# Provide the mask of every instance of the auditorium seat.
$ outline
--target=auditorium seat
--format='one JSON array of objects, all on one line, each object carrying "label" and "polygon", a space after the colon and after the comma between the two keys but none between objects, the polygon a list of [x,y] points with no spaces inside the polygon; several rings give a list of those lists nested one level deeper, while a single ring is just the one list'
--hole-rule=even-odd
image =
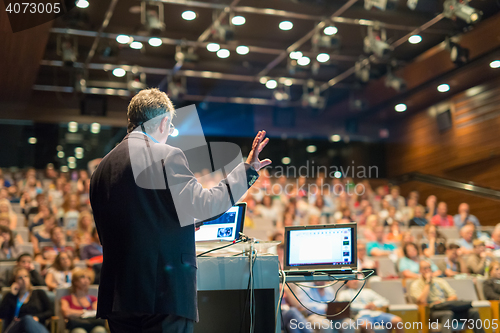
[{"label": "auditorium seat", "polygon": [[32,243],[24,243],[26,244],[21,244],[16,246],[20,249],[20,253],[27,253],[31,255],[32,257],[34,256],[34,252],[33,245]]},{"label": "auditorium seat", "polygon": [[19,226],[19,225],[12,231],[14,231],[19,234],[24,242],[26,243],[30,241],[29,238],[29,230],[28,228],[24,226]]},{"label": "auditorium seat", "polygon": [[377,271],[377,275],[381,277],[381,278],[396,277],[398,276],[394,262],[389,258],[387,257],[373,257],[372,259],[378,262]]}]

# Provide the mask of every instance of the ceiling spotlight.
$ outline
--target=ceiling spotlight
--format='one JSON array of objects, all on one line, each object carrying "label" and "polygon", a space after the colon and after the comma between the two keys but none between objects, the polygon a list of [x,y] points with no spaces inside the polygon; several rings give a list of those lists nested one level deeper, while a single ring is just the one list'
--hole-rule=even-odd
[{"label": "ceiling spotlight", "polygon": [[76,158],[73,156],[71,156],[67,158],[68,163],[74,163],[76,162]]},{"label": "ceiling spotlight", "polygon": [[238,25],[236,26],[242,25],[246,23],[246,21],[245,17],[241,16],[234,16],[231,21],[233,25]]},{"label": "ceiling spotlight", "polygon": [[181,15],[184,20],[186,20],[190,21],[195,19],[197,15],[196,14],[194,11],[187,10],[189,11],[184,11]]},{"label": "ceiling spotlight", "polygon": [[31,137],[28,139],[28,143],[31,144],[36,144],[37,142],[37,138],[35,137]]},{"label": "ceiling spotlight", "polygon": [[313,153],[317,151],[317,147],[314,145],[310,145],[306,147],[306,151],[309,153]]},{"label": "ceiling spotlight", "polygon": [[450,54],[450,58],[453,63],[458,66],[461,66],[465,64],[469,61],[469,51],[468,49],[463,47],[458,44],[451,41],[449,40],[451,39],[446,39],[445,44],[446,42],[446,44],[445,48],[449,50]]},{"label": "ceiling spotlight", "polygon": [[276,101],[281,102],[286,102],[290,100],[290,96],[289,89],[286,87],[280,87],[282,88],[275,89],[273,92],[273,97]]},{"label": "ceiling spotlight", "polygon": [[157,47],[162,45],[162,41],[161,39],[156,37],[153,37],[149,39],[148,42],[151,46],[156,47]]},{"label": "ceiling spotlight", "polygon": [[403,112],[407,110],[407,108],[406,104],[400,103],[395,106],[395,111],[399,112]]},{"label": "ceiling spotlight", "polygon": [[99,123],[95,122],[91,124],[91,133],[96,134],[98,134],[100,131],[101,125]]},{"label": "ceiling spotlight", "polygon": [[289,157],[283,157],[281,161],[282,163],[282,164],[286,165],[290,164],[291,160]]},{"label": "ceiling spotlight", "polygon": [[497,60],[493,61],[490,63],[490,67],[496,69],[496,68],[500,68],[500,60]]},{"label": "ceiling spotlight", "polygon": [[440,84],[437,88],[438,91],[444,93],[444,92],[448,92],[450,90],[450,86],[447,84]]},{"label": "ceiling spotlight", "polygon": [[285,86],[292,86],[293,84],[293,80],[289,78],[286,78],[283,82]]},{"label": "ceiling spotlight", "polygon": [[131,43],[130,46],[133,49],[141,49],[143,48],[143,44],[141,42],[135,41]]},{"label": "ceiling spotlight", "polygon": [[126,72],[123,68],[115,68],[112,72],[114,76],[118,77],[122,77],[125,76]]},{"label": "ceiling spotlight", "polygon": [[337,134],[333,135],[330,138],[332,142],[339,142],[341,140],[341,136]]},{"label": "ceiling spotlight", "polygon": [[64,165],[62,167],[61,165],[60,171],[64,173],[68,172],[69,170],[68,171],[68,166]]},{"label": "ceiling spotlight", "polygon": [[268,80],[265,84],[268,89],[275,89],[277,86],[277,81],[272,79],[270,80]]},{"label": "ceiling spotlight", "polygon": [[327,35],[329,36],[337,34],[338,30],[338,28],[334,26],[327,26],[329,27],[325,27],[323,31],[325,35]]},{"label": "ceiling spotlight", "polygon": [[302,56],[301,58],[297,60],[297,64],[301,66],[305,66],[309,65],[310,61],[310,58],[306,56]]},{"label": "ceiling spotlight", "polygon": [[230,54],[230,51],[226,49],[219,49],[216,54],[220,58],[228,58]]},{"label": "ceiling spotlight", "polygon": [[57,157],[60,158],[64,158],[65,154],[64,151],[60,151],[57,153]]},{"label": "ceiling spotlight", "polygon": [[209,52],[216,52],[220,49],[220,45],[216,43],[208,43],[206,47]]},{"label": "ceiling spotlight", "polygon": [[63,146],[62,145],[58,145],[56,148],[57,151],[62,151],[63,150]]},{"label": "ceiling spotlight", "polygon": [[88,7],[89,6],[89,2],[86,0],[77,0],[76,2],[76,6],[79,8],[84,9]]},{"label": "ceiling spotlight", "polygon": [[116,40],[118,43],[123,44],[127,44],[133,39],[130,36],[121,34],[122,35],[117,35]]},{"label": "ceiling spotlight", "polygon": [[249,47],[247,46],[241,45],[236,48],[236,52],[241,55],[245,55],[249,53]]},{"label": "ceiling spotlight", "polygon": [[408,38],[409,43],[413,44],[417,44],[421,42],[422,41],[422,37],[419,35],[413,35]]},{"label": "ceiling spotlight", "polygon": [[340,179],[342,177],[342,173],[340,171],[336,171],[334,174],[334,177],[338,179]]},{"label": "ceiling spotlight", "polygon": [[78,123],[73,121],[68,123],[68,131],[74,133],[78,131]]},{"label": "ceiling spotlight", "polygon": [[303,55],[304,54],[300,51],[294,51],[290,52],[290,55],[289,55],[291,59],[296,60],[300,59]]},{"label": "ceiling spotlight", "polygon": [[268,80],[268,78],[266,77],[261,77],[259,80],[260,83],[262,84],[266,84],[266,83]]},{"label": "ceiling spotlight", "polygon": [[330,60],[330,55],[326,53],[321,53],[319,54],[318,54],[316,58],[318,62],[323,63],[324,63]]},{"label": "ceiling spotlight", "polygon": [[386,41],[386,31],[383,29],[375,31],[372,27],[368,27],[368,33],[364,40],[364,49],[365,53],[373,53],[377,57],[383,59],[389,56],[393,49]]},{"label": "ceiling spotlight", "polygon": [[462,2],[457,0],[446,0],[443,5],[444,9],[443,13],[445,17],[450,18],[457,17],[463,20],[469,24],[475,23],[481,19],[483,12],[469,6],[467,1]]},{"label": "ceiling spotlight", "polygon": [[289,21],[283,21],[279,23],[279,27],[280,29],[285,31],[290,30],[293,28],[293,23]]}]

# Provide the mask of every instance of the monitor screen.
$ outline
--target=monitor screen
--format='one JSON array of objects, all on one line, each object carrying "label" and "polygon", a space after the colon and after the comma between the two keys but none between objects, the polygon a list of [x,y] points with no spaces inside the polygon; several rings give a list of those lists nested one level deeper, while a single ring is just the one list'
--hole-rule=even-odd
[{"label": "monitor screen", "polygon": [[232,207],[225,213],[216,219],[208,221],[205,221],[198,231],[195,232],[195,241],[216,241],[220,240],[227,241],[232,241],[239,238],[239,232],[242,232],[244,221],[246,204],[242,203],[239,203]]},{"label": "monitor screen", "polygon": [[356,250],[356,231],[355,224],[337,225],[308,226],[296,228],[294,227],[287,228],[285,237],[286,243],[286,266],[291,268],[304,267],[310,267],[333,268],[338,267],[353,266],[357,263]]}]

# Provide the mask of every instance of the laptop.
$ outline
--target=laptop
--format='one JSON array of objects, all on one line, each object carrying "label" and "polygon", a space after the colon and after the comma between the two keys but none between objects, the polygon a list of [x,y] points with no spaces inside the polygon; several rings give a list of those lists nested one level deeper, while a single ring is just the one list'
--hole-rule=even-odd
[{"label": "laptop", "polygon": [[199,230],[195,232],[195,242],[224,241],[231,242],[239,238],[240,234],[243,230],[246,208],[246,203],[237,203],[222,215],[215,219],[208,220],[204,220]]},{"label": "laptop", "polygon": [[284,256],[284,270],[286,274],[299,274],[306,275],[321,272],[329,274],[350,274],[357,269],[357,227],[356,223],[344,223],[346,224],[326,225],[290,226],[285,227],[284,243],[285,247]]}]

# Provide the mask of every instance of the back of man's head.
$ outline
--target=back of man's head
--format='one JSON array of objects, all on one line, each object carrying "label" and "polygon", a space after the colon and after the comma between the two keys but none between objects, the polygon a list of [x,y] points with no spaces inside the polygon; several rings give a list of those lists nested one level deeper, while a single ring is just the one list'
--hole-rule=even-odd
[{"label": "back of man's head", "polygon": [[137,127],[153,119],[165,114],[166,115],[169,111],[171,116],[175,116],[175,110],[171,101],[165,93],[156,88],[142,90],[133,97],[129,105],[127,114],[128,118],[128,125],[127,129],[128,133],[132,132]]}]

